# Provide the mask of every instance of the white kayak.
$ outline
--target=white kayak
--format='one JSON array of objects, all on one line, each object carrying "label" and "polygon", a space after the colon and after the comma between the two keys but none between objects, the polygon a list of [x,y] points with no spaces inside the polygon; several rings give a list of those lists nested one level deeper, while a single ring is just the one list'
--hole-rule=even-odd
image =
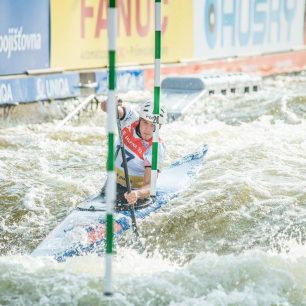
[{"label": "white kayak", "polygon": [[[85,201],[72,210],[68,216],[59,224],[55,228],[38,246],[32,253],[33,256],[50,256],[59,261],[63,261],[69,257],[87,254],[100,250],[105,241],[105,202],[103,197],[99,195],[90,198]],[[196,176],[200,168],[203,163],[203,159],[207,151],[207,146],[203,145],[199,150],[178,160],[162,171],[159,175],[157,183],[157,194],[155,199],[147,208],[135,209],[135,215],[137,220],[143,219],[167,203],[172,199],[178,196],[179,193],[185,190]],[[132,227],[129,210],[114,213],[114,232],[115,236],[119,235]]]}]

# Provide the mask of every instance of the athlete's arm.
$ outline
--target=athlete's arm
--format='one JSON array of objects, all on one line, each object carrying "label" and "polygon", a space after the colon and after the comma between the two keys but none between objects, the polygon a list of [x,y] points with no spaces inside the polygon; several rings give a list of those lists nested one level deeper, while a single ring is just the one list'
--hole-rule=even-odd
[{"label": "athlete's arm", "polygon": [[151,167],[145,167],[144,178],[143,186],[139,189],[135,192],[137,192],[137,196],[139,199],[143,199],[147,198],[150,194],[151,184]]},{"label": "athlete's arm", "polygon": [[131,193],[125,193],[125,197],[129,204],[133,204],[137,202],[138,199],[143,199],[147,198],[150,194],[151,182],[151,167],[146,167],[145,169],[144,176],[144,180],[143,185],[140,189],[136,190],[132,190]]},{"label": "athlete's arm", "polygon": [[[123,107],[122,106],[122,101],[121,99],[117,99],[117,105],[119,117],[121,120],[125,115],[125,111]],[[106,112],[107,110],[107,102],[106,100],[101,102],[101,107],[102,111]]]}]

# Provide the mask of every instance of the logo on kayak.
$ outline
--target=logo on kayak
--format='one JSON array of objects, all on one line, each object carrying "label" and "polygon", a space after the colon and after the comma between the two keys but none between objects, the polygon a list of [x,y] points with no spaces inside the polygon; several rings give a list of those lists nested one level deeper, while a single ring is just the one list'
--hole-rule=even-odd
[{"label": "logo on kayak", "polygon": [[[106,233],[105,224],[100,224],[94,228],[93,227],[89,227],[85,230],[87,230],[87,234],[88,242],[91,244],[95,243],[102,240],[106,238]],[[120,224],[116,223],[114,225],[114,233],[115,233],[121,230],[122,228]]]}]

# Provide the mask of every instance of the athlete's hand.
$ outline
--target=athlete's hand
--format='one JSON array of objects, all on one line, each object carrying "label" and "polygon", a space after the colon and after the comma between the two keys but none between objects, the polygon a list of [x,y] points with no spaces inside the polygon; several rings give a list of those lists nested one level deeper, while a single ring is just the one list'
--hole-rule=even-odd
[{"label": "athlete's hand", "polygon": [[130,204],[134,204],[136,203],[138,198],[137,193],[137,191],[131,191],[130,193],[126,192],[124,195],[129,205]]},{"label": "athlete's hand", "polygon": [[[107,110],[107,100],[103,100],[102,102],[101,100],[101,107],[102,111],[106,112]],[[118,96],[116,96],[116,100],[117,106],[123,107],[122,106],[123,102],[122,99],[118,98]]]}]

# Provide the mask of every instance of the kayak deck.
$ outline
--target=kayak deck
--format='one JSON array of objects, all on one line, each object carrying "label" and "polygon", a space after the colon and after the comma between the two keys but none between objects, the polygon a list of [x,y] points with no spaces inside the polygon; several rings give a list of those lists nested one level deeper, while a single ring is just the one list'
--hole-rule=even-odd
[{"label": "kayak deck", "polygon": [[[74,208],[71,212],[41,243],[31,254],[33,256],[51,256],[59,261],[63,261],[69,257],[90,253],[96,251],[101,244],[105,242],[105,206],[104,197],[99,195],[91,197]],[[199,150],[182,158],[162,171],[159,175],[157,183],[157,194],[155,200],[152,204],[142,209],[135,209],[135,215],[137,219],[143,219],[167,203],[188,187],[200,168],[204,157],[207,151],[207,146],[203,145]],[[114,232],[116,236],[131,228],[130,210],[118,212],[114,214]]]}]

